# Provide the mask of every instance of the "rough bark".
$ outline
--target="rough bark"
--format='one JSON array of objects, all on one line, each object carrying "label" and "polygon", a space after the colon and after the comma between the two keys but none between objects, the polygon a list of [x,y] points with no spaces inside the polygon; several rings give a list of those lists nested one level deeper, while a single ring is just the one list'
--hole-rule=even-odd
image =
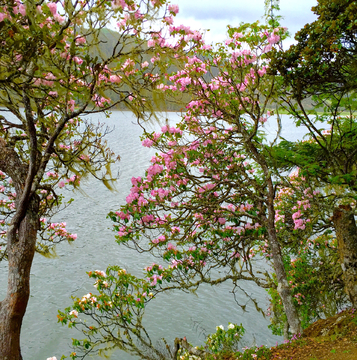
[{"label": "rough bark", "polygon": [[20,345],[20,335],[22,322],[26,309],[30,293],[30,271],[36,247],[36,240],[39,221],[38,217],[39,203],[39,199],[36,194],[25,196],[24,191],[26,183],[31,183],[32,179],[28,179],[28,174],[29,164],[23,164],[15,150],[11,147],[7,145],[4,139],[0,138],[0,169],[10,176],[13,181],[17,195],[15,202],[16,204],[16,212],[13,217],[7,232],[8,277],[7,295],[0,303],[0,360],[22,360]]},{"label": "rough bark", "polygon": [[9,268],[7,294],[4,300],[0,304],[0,359],[5,360],[22,360],[20,345],[20,334],[22,322],[26,309],[30,293],[30,271],[35,251],[37,230],[38,230],[38,200],[35,198],[30,201],[28,209],[14,237],[8,232],[8,270]]},{"label": "rough bark", "polygon": [[282,300],[282,302],[287,319],[290,332],[295,335],[302,333],[303,329],[302,329],[299,316],[296,308],[294,304],[292,295],[284,265],[280,245],[277,238],[276,232],[275,221],[274,198],[274,191],[272,179],[268,178],[268,212],[267,227],[269,244],[271,251],[271,255],[278,285],[277,290]]},{"label": "rough bark", "polygon": [[254,155],[255,159],[261,166],[264,173],[267,185],[267,193],[262,198],[266,197],[265,201],[267,208],[267,218],[265,219],[268,235],[268,240],[271,251],[271,256],[278,284],[277,290],[282,300],[283,307],[286,314],[289,327],[292,334],[297,334],[302,333],[303,329],[302,329],[298,313],[293,301],[290,287],[288,282],[286,273],[281,252],[281,248],[276,235],[274,202],[275,196],[275,191],[271,173],[264,157],[260,154],[255,146],[251,142],[248,143],[249,151]]},{"label": "rough bark", "polygon": [[346,292],[350,299],[354,307],[357,306],[357,229],[356,224],[352,210],[349,205],[340,205],[339,207],[334,209],[333,222],[335,227],[338,244],[338,250],[340,259],[340,263],[343,271],[343,278]]},{"label": "rough bark", "polygon": [[275,227],[272,229],[268,229],[269,237],[269,243],[271,250],[271,254],[273,262],[274,269],[276,274],[278,285],[277,289],[279,293],[282,300],[283,307],[287,317],[289,327],[292,334],[297,334],[302,333],[302,329],[297,311],[295,305],[294,305],[290,287],[288,283],[286,274],[283,262],[281,253],[280,246],[277,240],[275,231]]}]

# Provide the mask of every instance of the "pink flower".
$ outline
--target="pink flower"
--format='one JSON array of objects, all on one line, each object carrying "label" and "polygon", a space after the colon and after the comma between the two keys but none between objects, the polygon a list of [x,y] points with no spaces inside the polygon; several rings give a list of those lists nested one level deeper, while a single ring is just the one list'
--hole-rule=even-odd
[{"label": "pink flower", "polygon": [[133,201],[139,197],[138,194],[130,193],[126,198],[126,202],[129,204],[133,202]]},{"label": "pink flower", "polygon": [[142,141],[142,145],[145,147],[151,147],[153,145],[153,141],[149,139],[145,139]]},{"label": "pink flower", "polygon": [[109,79],[111,81],[109,82],[116,83],[120,83],[121,81],[121,77],[117,75],[111,75]]},{"label": "pink flower", "polygon": [[76,56],[72,59],[79,65],[81,65],[83,63],[83,59],[80,58]]},{"label": "pink flower", "polygon": [[233,38],[237,40],[238,39],[244,36],[242,33],[237,33],[236,31],[233,35]]},{"label": "pink flower", "polygon": [[19,12],[22,14],[20,15],[26,16],[26,7],[24,5],[20,4],[19,7]]},{"label": "pink flower", "polygon": [[172,250],[175,251],[176,249],[176,248],[172,243],[168,243],[167,248],[168,250]]},{"label": "pink flower", "polygon": [[62,188],[65,186],[65,182],[64,181],[60,181],[58,185],[61,189]]},{"label": "pink flower", "polygon": [[271,51],[272,47],[272,45],[270,44],[266,46],[265,46],[263,50],[263,53],[267,53],[267,52]]},{"label": "pink flower", "polygon": [[142,63],[141,66],[143,68],[145,68],[149,66],[149,63],[146,61]]},{"label": "pink flower", "polygon": [[175,4],[171,4],[168,6],[168,10],[176,15],[179,11],[179,6]]},{"label": "pink flower", "polygon": [[47,5],[53,16],[54,15],[57,13],[57,4],[55,3],[48,3]]},{"label": "pink flower", "polygon": [[263,76],[266,72],[266,67],[264,66],[263,65],[262,69],[258,70],[258,72],[259,76]]},{"label": "pink flower", "polygon": [[163,166],[159,165],[160,164],[157,164],[150,166],[147,171],[148,175],[152,176],[162,172],[163,170]]},{"label": "pink flower", "polygon": [[60,24],[61,24],[65,21],[64,17],[63,17],[57,13],[55,14],[54,15],[54,19]]},{"label": "pink flower", "polygon": [[301,230],[305,230],[305,225],[303,220],[301,219],[296,219],[295,221],[294,219],[294,223],[295,225],[294,230],[300,229]]},{"label": "pink flower", "polygon": [[259,120],[259,122],[263,124],[264,123],[267,121],[267,117],[260,117]]},{"label": "pink flower", "polygon": [[173,23],[173,18],[171,17],[165,17],[164,20],[168,25],[172,25]]},{"label": "pink flower", "polygon": [[75,39],[75,42],[78,44],[84,44],[86,43],[86,39],[83,37],[79,37]]},{"label": "pink flower", "polygon": [[141,177],[136,177],[138,178],[132,177],[131,180],[131,182],[133,186],[137,186],[142,180]]},{"label": "pink flower", "polygon": [[275,43],[279,42],[280,38],[280,36],[276,34],[272,34],[268,39],[269,44],[277,44]]},{"label": "pink flower", "polygon": [[155,274],[152,276],[152,278],[153,280],[151,284],[149,285],[154,286],[157,284],[157,281],[162,279],[162,275],[160,276],[159,276]]},{"label": "pink flower", "polygon": [[1,13],[0,14],[0,22],[1,22],[5,19],[7,18],[7,14]]},{"label": "pink flower", "polygon": [[72,99],[68,101],[68,103],[70,111],[72,111],[73,113],[74,109],[75,101],[76,100]]},{"label": "pink flower", "polygon": [[166,239],[165,235],[160,235],[158,238],[159,241],[161,242],[165,242],[166,240]]}]

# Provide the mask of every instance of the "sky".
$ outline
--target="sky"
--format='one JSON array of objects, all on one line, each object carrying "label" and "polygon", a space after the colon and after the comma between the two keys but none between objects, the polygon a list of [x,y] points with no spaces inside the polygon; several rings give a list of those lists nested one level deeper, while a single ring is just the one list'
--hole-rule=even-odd
[{"label": "sky", "polygon": [[[191,29],[202,29],[200,30],[210,29],[205,36],[206,43],[226,41],[226,29],[227,25],[236,26],[241,22],[253,22],[258,20],[264,24],[263,14],[264,16],[264,0],[170,0],[171,3],[179,5],[179,12],[175,19],[175,24],[183,24],[191,27]],[[284,43],[284,47],[288,46],[294,42],[293,35],[307,23],[316,20],[316,15],[312,13],[311,7],[317,5],[317,0],[280,0],[280,14],[283,18],[281,25],[287,27],[292,37]]]}]

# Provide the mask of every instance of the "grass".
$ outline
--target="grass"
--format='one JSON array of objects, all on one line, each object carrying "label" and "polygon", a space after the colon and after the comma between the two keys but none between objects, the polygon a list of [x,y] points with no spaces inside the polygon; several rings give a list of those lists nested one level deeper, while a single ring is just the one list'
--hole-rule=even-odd
[{"label": "grass", "polygon": [[228,354],[222,354],[214,356],[216,360],[309,360],[357,360],[357,312],[353,309],[349,309],[327,319],[317,321],[304,331],[303,335],[295,340],[290,341],[272,348],[261,347],[248,349],[244,353]]},{"label": "grass", "polygon": [[334,360],[352,360],[357,359],[357,319],[353,308],[340,313],[328,319],[318,321],[305,330],[303,336],[294,342],[288,344],[283,344],[271,349],[272,353],[271,359],[282,360]]}]

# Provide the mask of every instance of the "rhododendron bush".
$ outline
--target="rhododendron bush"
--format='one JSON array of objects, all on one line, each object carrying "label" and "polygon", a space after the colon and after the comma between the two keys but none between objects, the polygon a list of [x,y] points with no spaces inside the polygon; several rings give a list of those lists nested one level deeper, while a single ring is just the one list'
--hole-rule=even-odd
[{"label": "rhododendron bush", "polygon": [[[150,116],[152,98],[143,98],[150,91],[154,92],[164,70],[173,63],[179,63],[181,55],[201,42],[199,34],[187,28],[177,28],[173,26],[173,18],[178,10],[177,6],[166,4],[166,1],[135,1],[129,0],[107,1],[48,1],[37,3],[33,1],[4,0],[0,2],[0,193],[0,260],[8,260],[9,276],[7,293],[0,303],[0,358],[21,360],[20,343],[20,331],[29,296],[29,278],[32,260],[36,251],[47,256],[52,255],[52,246],[63,240],[74,241],[77,235],[67,232],[65,222],[51,222],[51,216],[62,206],[68,205],[61,195],[61,188],[77,188],[82,178],[90,174],[101,180],[109,187],[113,177],[109,168],[118,159],[107,146],[104,137],[107,131],[101,124],[93,124],[86,120],[86,115],[107,112],[117,105],[125,106],[140,118]],[[108,32],[105,27],[113,24],[117,27],[111,32],[114,43],[109,50],[103,51],[102,45]]]},{"label": "rhododendron bush", "polygon": [[[76,352],[72,357],[80,358],[90,351],[104,351],[116,347],[142,356],[153,349],[148,334],[143,337],[142,312],[148,303],[162,292],[173,289],[193,291],[203,283],[217,285],[231,280],[235,292],[241,280],[247,280],[269,289],[271,304],[267,314],[272,316],[272,331],[287,336],[298,333],[316,319],[333,314],[354,299],[354,289],[356,249],[355,198],[355,97],[351,93],[326,94],[322,92],[311,99],[310,111],[301,100],[298,82],[286,86],[283,76],[272,67],[281,40],[285,35],[285,29],[278,27],[273,17],[267,26],[246,23],[237,28],[229,27],[227,41],[214,47],[203,45],[187,56],[184,65],[156,83],[156,88],[168,97],[188,93],[191,97],[178,124],[165,124],[159,132],[145,133],[141,144],[158,150],[144,176],[132,178],[132,187],[123,206],[109,215],[114,222],[117,242],[141,252],[149,252],[161,260],[144,267],[145,286],[141,289],[129,287],[131,311],[125,311],[125,322],[112,316],[113,308],[104,308],[118,299],[123,278],[122,269],[109,267],[101,281],[94,283],[98,290],[98,303],[88,300],[91,296],[76,300],[73,306],[60,313],[59,320],[83,331],[87,339],[74,342]],[[289,142],[280,137],[284,123],[272,110],[275,104],[294,116],[296,127],[303,126],[308,134],[307,139]],[[176,358],[178,347],[187,355],[201,356],[185,339],[175,339],[175,348],[166,347],[166,354],[150,354],[151,358]],[[265,124],[277,122],[276,138],[269,142],[265,132]],[[274,273],[263,270],[265,261],[271,263]],[[117,311],[128,303],[117,301]],[[341,116],[341,111],[348,111],[350,116]],[[105,278],[110,275],[114,276],[109,283]],[[89,323],[83,324],[82,315]]]},{"label": "rhododendron bush", "polygon": [[[192,96],[178,124],[165,124],[159,132],[146,133],[143,138],[143,146],[156,148],[157,152],[143,177],[132,177],[132,188],[126,199],[126,204],[109,216],[115,223],[118,243],[140,251],[149,252],[161,258],[161,262],[146,266],[144,273],[147,285],[153,294],[172,289],[195,290],[202,282],[214,285],[230,280],[237,289],[241,280],[253,281],[259,285],[267,288],[273,283],[269,274],[253,264],[260,261],[271,260],[277,277],[278,287],[292,332],[297,334],[301,329],[284,266],[277,234],[277,220],[275,216],[276,186],[287,187],[291,184],[290,177],[281,175],[269,165],[271,145],[265,139],[264,124],[268,121],[277,121],[269,108],[275,97],[274,77],[267,75],[270,52],[284,35],[285,29],[253,24],[228,29],[229,39],[215,48],[205,45],[186,57],[186,64],[176,72],[167,75],[157,86],[168,97],[187,92]],[[77,343],[76,356],[81,358],[88,349],[102,351],[101,332],[111,333],[106,337],[107,345],[132,350],[132,344],[125,344],[124,333],[115,334],[109,330],[113,323],[131,337],[136,334],[133,328],[142,331],[140,317],[132,310],[129,325],[112,318],[100,304],[97,308],[91,306],[90,313],[79,306],[82,300],[78,299],[73,307],[60,314],[60,320],[80,329],[91,339],[87,349],[82,343]],[[152,299],[145,288],[143,293],[139,291],[132,293],[132,305],[139,309]],[[95,333],[89,331],[87,325],[70,315],[73,309],[92,318]],[[108,291],[116,297],[116,291],[101,287],[99,293],[101,298]],[[147,348],[140,335],[138,339],[138,347]],[[115,288],[121,279],[121,275],[115,280]],[[106,274],[113,270],[109,267]]]}]

